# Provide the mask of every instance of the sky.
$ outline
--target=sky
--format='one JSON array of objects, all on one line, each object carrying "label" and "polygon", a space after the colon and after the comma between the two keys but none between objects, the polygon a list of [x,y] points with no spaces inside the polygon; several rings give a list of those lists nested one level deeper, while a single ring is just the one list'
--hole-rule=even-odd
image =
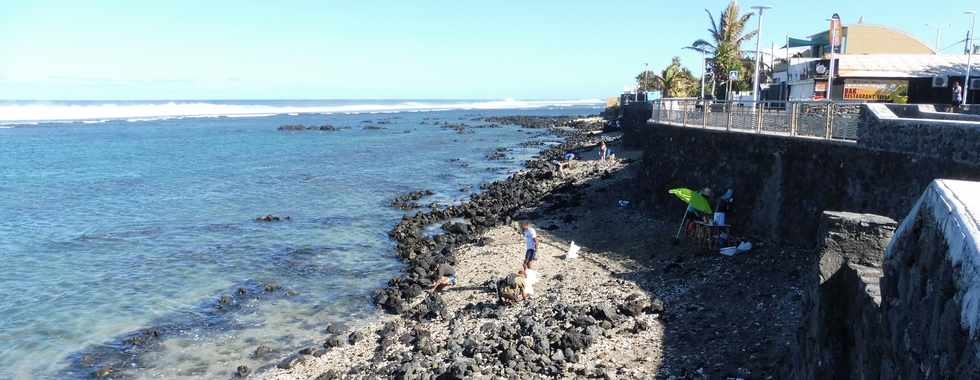
[{"label": "sky", "polygon": [[[191,1],[5,0],[0,8],[0,99],[90,100],[211,99],[574,99],[602,98],[619,93],[645,66],[658,71],[676,55],[696,73],[700,73],[699,54],[681,49],[699,38],[707,38],[707,8],[717,17],[728,1],[573,1],[486,1],[371,1],[289,1]],[[934,46],[936,32],[925,24],[945,25],[943,46],[964,38],[970,19],[962,11],[980,6],[975,0],[764,1],[739,1],[746,13],[752,5],[772,5],[763,18],[762,46],[783,42],[785,35],[804,36],[826,29],[828,16],[839,12],[845,25],[863,17],[864,22],[897,27]],[[962,52],[962,45],[946,52]]]}]

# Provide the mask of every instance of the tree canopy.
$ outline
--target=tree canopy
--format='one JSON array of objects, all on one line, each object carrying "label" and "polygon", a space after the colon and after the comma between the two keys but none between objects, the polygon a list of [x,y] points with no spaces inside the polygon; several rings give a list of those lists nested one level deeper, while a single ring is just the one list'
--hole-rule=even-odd
[{"label": "tree canopy", "polygon": [[727,80],[728,72],[734,70],[738,70],[740,80],[732,84],[734,89],[740,90],[751,87],[751,75],[754,63],[743,56],[742,49],[742,44],[756,36],[758,30],[744,31],[753,14],[751,13],[741,14],[737,1],[732,0],[721,13],[717,21],[711,12],[705,9],[710,22],[708,31],[711,38],[695,40],[687,49],[698,51],[709,57],[710,68],[715,78]]},{"label": "tree canopy", "polygon": [[671,64],[658,73],[649,70],[642,72],[636,77],[640,90],[647,91],[656,91],[660,92],[662,97],[668,98],[683,97],[692,97],[697,95],[699,91],[699,80],[691,72],[691,71],[682,65],[679,57],[673,57]]}]

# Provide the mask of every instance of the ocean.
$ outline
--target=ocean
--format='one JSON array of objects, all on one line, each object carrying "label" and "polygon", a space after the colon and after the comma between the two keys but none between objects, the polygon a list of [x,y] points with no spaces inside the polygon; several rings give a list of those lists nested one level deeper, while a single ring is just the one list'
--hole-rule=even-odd
[{"label": "ocean", "polygon": [[[539,150],[559,140],[545,131],[508,126],[454,130],[441,123],[483,124],[481,117],[508,115],[583,115],[601,112],[599,101],[298,100],[294,101],[78,101],[74,102],[0,101],[0,378],[27,379],[87,378],[91,372],[80,364],[111,354],[127,356],[125,340],[137,331],[156,330],[164,337],[149,350],[131,356],[130,367],[116,370],[121,376],[136,378],[226,378],[241,363],[255,369],[276,359],[252,357],[257,346],[268,347],[276,358],[323,339],[328,322],[362,323],[376,312],[370,294],[402,269],[387,233],[405,212],[389,206],[395,195],[426,188],[436,193],[418,202],[448,204],[463,201],[485,182],[508,176]],[[281,291],[223,309],[218,301],[240,288],[259,293],[268,284],[277,284]],[[282,124],[333,125],[340,130],[289,132],[276,130]],[[487,154],[500,147],[509,149],[505,160],[487,160]],[[284,222],[259,222],[254,218],[270,214],[290,217]],[[544,145],[521,144],[532,139]]]}]

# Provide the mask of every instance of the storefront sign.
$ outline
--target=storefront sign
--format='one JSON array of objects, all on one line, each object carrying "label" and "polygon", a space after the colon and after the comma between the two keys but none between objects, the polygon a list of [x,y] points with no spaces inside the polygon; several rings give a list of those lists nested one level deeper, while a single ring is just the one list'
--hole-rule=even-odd
[{"label": "storefront sign", "polygon": [[908,82],[900,80],[875,80],[869,79],[865,80],[857,79],[846,79],[844,86],[844,99],[849,100],[872,101],[893,101],[896,96],[907,96]]}]

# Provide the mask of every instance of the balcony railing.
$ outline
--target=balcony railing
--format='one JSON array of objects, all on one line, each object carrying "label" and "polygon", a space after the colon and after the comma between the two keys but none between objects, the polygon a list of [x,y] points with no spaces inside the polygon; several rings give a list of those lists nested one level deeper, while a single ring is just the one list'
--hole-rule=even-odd
[{"label": "balcony railing", "polygon": [[856,141],[861,103],[844,103],[821,101],[757,101],[730,101],[706,102],[696,99],[667,98],[653,101],[653,113],[650,122],[685,127],[698,127],[730,131],[847,141]]}]

